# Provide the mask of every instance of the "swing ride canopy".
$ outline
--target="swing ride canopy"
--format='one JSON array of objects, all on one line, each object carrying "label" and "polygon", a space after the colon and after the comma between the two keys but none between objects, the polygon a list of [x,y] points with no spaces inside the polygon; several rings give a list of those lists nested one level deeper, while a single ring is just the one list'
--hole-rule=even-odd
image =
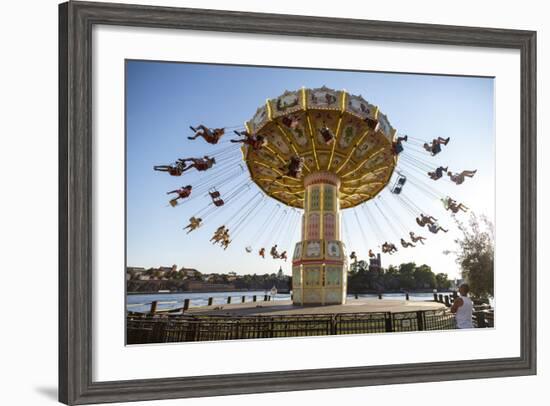
[{"label": "swing ride canopy", "polygon": [[[341,182],[340,193],[340,207],[344,209],[356,206],[373,198],[388,184],[397,162],[393,149],[393,141],[396,131],[378,108],[360,96],[324,87],[287,91],[277,98],[268,100],[246,124],[247,132],[267,137],[268,145],[258,150],[243,145],[243,156],[250,172],[251,179],[268,195],[289,206],[303,209],[305,189],[303,179],[298,179],[285,175],[286,167],[292,156],[298,156],[304,158],[303,176],[317,172],[330,172],[338,176]],[[326,125],[336,137],[327,145],[320,131]],[[291,118],[296,119],[296,128],[286,125]]]}]

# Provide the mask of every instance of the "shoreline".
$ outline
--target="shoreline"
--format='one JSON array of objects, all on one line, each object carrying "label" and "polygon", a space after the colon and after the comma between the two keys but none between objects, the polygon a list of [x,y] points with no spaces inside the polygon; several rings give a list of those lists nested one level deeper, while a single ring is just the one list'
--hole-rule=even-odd
[{"label": "shoreline", "polygon": [[[179,291],[161,292],[157,291],[143,292],[126,292],[126,295],[138,295],[142,294],[142,295],[165,294],[174,294],[197,293],[235,293],[258,292],[265,292],[265,290],[217,290],[213,291],[209,290],[188,290],[184,291]],[[278,294],[289,294],[289,291],[285,292],[278,291]],[[267,290],[268,294],[271,290]]]},{"label": "shoreline", "polygon": [[[235,293],[258,292],[265,292],[265,290],[218,290],[214,291],[206,290],[187,290],[185,291],[174,291],[166,292],[162,291],[136,292],[126,292],[126,295],[139,295],[168,294],[202,293]],[[353,292],[347,292],[347,295],[352,296],[356,294],[360,295],[369,294],[377,295],[377,294],[381,293],[382,295],[387,294],[407,294],[405,293],[414,294],[422,293],[429,294],[434,294],[433,290],[409,290],[407,291],[394,290],[390,291],[379,292],[375,291]],[[450,290],[438,290],[437,293],[451,293],[454,291],[449,289]],[[290,291],[278,291],[277,294],[290,294]],[[269,293],[269,290],[266,291]]]}]

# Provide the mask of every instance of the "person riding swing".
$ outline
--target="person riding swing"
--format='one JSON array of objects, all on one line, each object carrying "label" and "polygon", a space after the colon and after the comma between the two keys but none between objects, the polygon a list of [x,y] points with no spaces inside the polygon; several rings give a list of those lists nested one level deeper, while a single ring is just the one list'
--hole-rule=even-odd
[{"label": "person riding swing", "polygon": [[247,130],[239,132],[235,131],[233,132],[239,136],[244,136],[244,139],[231,139],[230,142],[235,143],[242,143],[250,146],[254,150],[260,150],[268,144],[267,138],[262,135],[257,134],[252,136]]},{"label": "person riding swing", "polygon": [[183,170],[185,171],[184,172],[192,168],[194,168],[198,171],[205,171],[211,168],[216,162],[215,158],[214,157],[210,158],[210,157],[206,155],[202,158],[188,158],[182,161],[190,161],[193,163]]},{"label": "person riding swing", "polygon": [[416,236],[414,232],[410,231],[412,232],[409,232],[409,235],[411,239],[414,243],[420,242],[423,246],[424,244],[424,240],[426,240],[426,238],[421,236]]},{"label": "person riding swing", "polygon": [[453,199],[449,197],[445,198],[447,199],[443,199],[444,205],[446,210],[450,211],[455,214],[459,212],[461,210],[465,212],[468,210],[468,207],[463,204],[464,203],[459,203]]},{"label": "person riding swing", "polygon": [[201,226],[202,220],[201,218],[197,218],[194,216],[189,219],[189,223],[185,228],[184,226],[184,230],[189,229],[189,231],[187,231],[187,235],[188,234]]},{"label": "person riding swing", "polygon": [[270,255],[275,259],[281,258],[278,252],[277,251],[277,244],[276,244],[271,248],[270,253]]},{"label": "person riding swing", "polygon": [[287,257],[287,252],[286,250],[284,251],[280,254],[280,259],[282,259],[286,262],[288,258]]},{"label": "person riding swing", "polygon": [[214,245],[215,244],[220,241],[223,235],[226,228],[225,229],[225,225],[221,225],[223,226],[218,227],[214,233],[213,237],[210,240],[211,243],[212,241]]},{"label": "person riding swing", "polygon": [[446,173],[448,169],[448,167],[444,167],[440,166],[434,171],[430,172],[428,172],[428,176],[433,180],[437,180],[443,177],[443,173],[445,172]]},{"label": "person riding swing", "polygon": [[368,117],[367,116],[364,120],[364,121],[369,129],[375,132],[378,131],[380,124],[379,126],[379,121],[376,119]]},{"label": "person riding swing", "polygon": [[420,215],[421,216],[416,218],[416,221],[419,226],[423,227],[427,224],[436,224],[434,223],[438,221],[432,216],[427,216],[421,213]]},{"label": "person riding swing", "polygon": [[385,242],[382,246],[382,251],[391,255],[396,252],[398,251],[396,246],[392,243]]},{"label": "person riding swing", "polygon": [[446,233],[449,231],[447,230],[446,230],[440,226],[436,223],[434,224],[429,224],[428,227],[429,231],[435,234],[437,234],[440,230]]},{"label": "person riding swing", "polygon": [[393,146],[393,150],[395,155],[399,155],[402,151],[403,153],[404,148],[402,144],[403,141],[407,142],[408,140],[408,136],[406,135],[398,137],[393,143],[392,146]]},{"label": "person riding swing", "polygon": [[434,156],[441,152],[442,148],[441,149],[441,145],[447,145],[450,140],[450,137],[446,138],[438,137],[437,139],[433,139],[431,144],[427,143],[424,143],[423,146],[426,151],[431,153],[432,156]]},{"label": "person riding swing", "polygon": [[325,125],[319,129],[319,131],[323,139],[325,144],[328,145],[332,143],[334,141],[335,137],[334,133],[332,132],[330,128]]},{"label": "person riding swing", "polygon": [[[286,169],[286,175],[290,177],[296,178],[300,177],[304,164],[304,158],[302,157],[296,156],[292,156],[288,165]],[[284,169],[286,168],[282,168],[280,169]]]},{"label": "person riding swing", "polygon": [[299,120],[296,116],[292,116],[290,117],[284,116],[282,119],[282,123],[287,127],[292,130],[296,129],[299,124]]},{"label": "person riding swing", "polygon": [[458,185],[462,184],[465,180],[465,177],[472,177],[476,174],[477,170],[472,170],[474,171],[468,170],[464,170],[463,172],[457,173],[448,172],[448,176],[449,176],[451,181]]},{"label": "person riding swing", "polygon": [[183,173],[186,167],[186,163],[182,160],[178,160],[175,164],[171,165],[159,165],[152,167],[156,171],[167,172],[172,176],[181,176]]},{"label": "person riding swing", "polygon": [[231,242],[231,241],[228,235],[224,235],[220,243],[220,244],[224,249],[225,250],[227,249]]},{"label": "person riding swing", "polygon": [[201,136],[207,143],[212,144],[217,144],[220,139],[225,133],[225,129],[223,128],[210,129],[205,126],[201,124],[196,128],[190,126],[191,130],[196,134],[193,136],[189,136],[188,139],[193,140]]},{"label": "person riding swing", "polygon": [[400,241],[403,248],[414,247],[415,247],[415,245],[409,242],[408,242],[402,238],[401,237]]},{"label": "person riding swing", "polygon": [[176,206],[178,204],[178,200],[180,199],[184,199],[188,198],[191,194],[192,190],[192,185],[188,185],[172,191],[167,192],[167,194],[175,194],[179,195],[177,197],[170,200],[169,202],[172,207]]},{"label": "person riding swing", "polygon": [[265,259],[265,248],[262,247],[259,251],[259,255],[263,258]]}]

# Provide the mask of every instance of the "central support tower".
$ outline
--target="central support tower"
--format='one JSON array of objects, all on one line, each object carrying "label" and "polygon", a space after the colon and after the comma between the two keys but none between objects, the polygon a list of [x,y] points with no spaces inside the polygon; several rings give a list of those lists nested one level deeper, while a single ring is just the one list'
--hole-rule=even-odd
[{"label": "central support tower", "polygon": [[346,299],[347,277],[347,264],[344,246],[340,239],[340,207],[339,198],[340,178],[335,173],[322,171],[309,174],[304,178],[304,211],[302,222],[301,241],[296,244],[293,256],[292,286],[293,294],[293,303],[297,305],[313,305],[344,304]]}]

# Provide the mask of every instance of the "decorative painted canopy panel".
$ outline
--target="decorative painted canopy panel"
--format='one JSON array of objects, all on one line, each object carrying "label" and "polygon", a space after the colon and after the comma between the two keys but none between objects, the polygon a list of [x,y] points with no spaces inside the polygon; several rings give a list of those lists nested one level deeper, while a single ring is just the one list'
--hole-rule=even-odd
[{"label": "decorative painted canopy panel", "polygon": [[[378,107],[365,100],[362,96],[351,95],[346,92],[323,87],[315,89],[302,89],[295,91],[285,91],[281,96],[267,101],[246,124],[249,133],[264,136],[268,142],[265,147],[255,150],[247,145],[243,146],[243,155],[253,180],[267,194],[289,206],[304,208],[304,191],[303,176],[318,171],[331,171],[341,178],[340,197],[340,207],[344,209],[358,205],[373,198],[387,185],[397,162],[397,157],[393,150],[393,142],[396,134],[387,117],[379,111]],[[302,157],[304,161],[302,173],[296,178],[286,175],[288,164],[293,156]],[[327,143],[322,131],[328,129],[334,138]]]}]

